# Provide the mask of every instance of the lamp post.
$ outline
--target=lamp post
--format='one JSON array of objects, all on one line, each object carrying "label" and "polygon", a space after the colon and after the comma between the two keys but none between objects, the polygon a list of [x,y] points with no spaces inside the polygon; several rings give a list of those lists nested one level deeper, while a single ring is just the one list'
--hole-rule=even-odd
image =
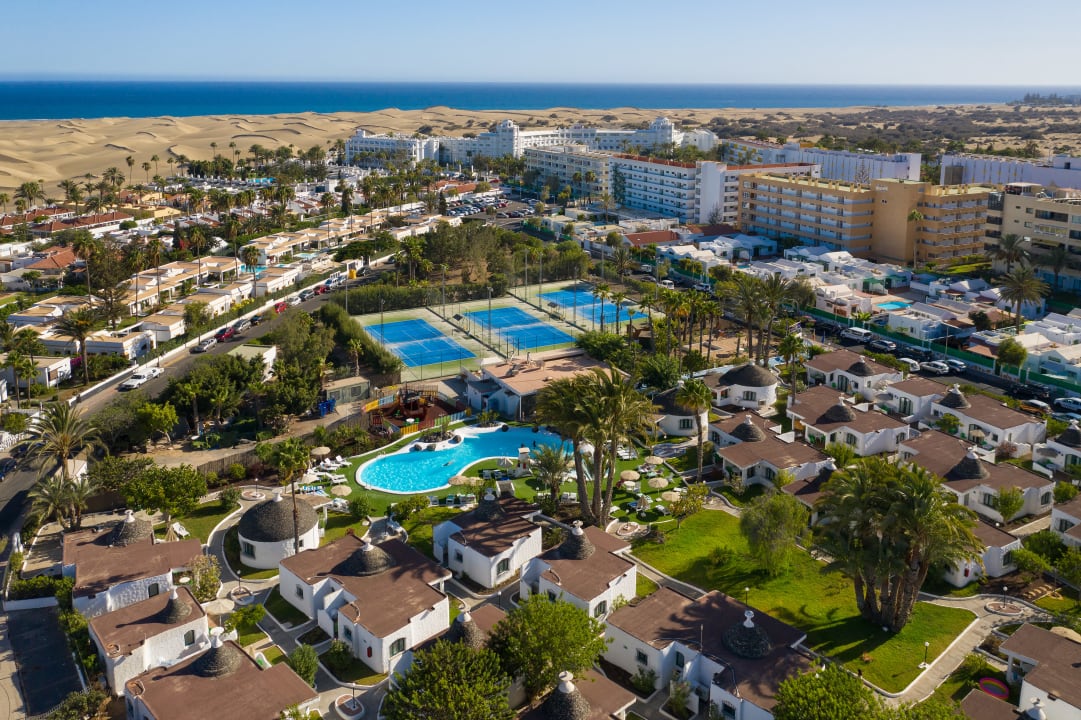
[{"label": "lamp post", "polygon": [[919,666],[921,669],[925,669],[929,667],[928,659],[929,647],[929,641],[924,641],[924,653],[923,662],[921,662]]},{"label": "lamp post", "polygon": [[1005,605],[1007,601],[1006,596],[1007,596],[1008,586],[1004,584],[1002,588],[1002,604]]},{"label": "lamp post", "polygon": [[385,345],[384,324],[384,305],[385,299],[381,296],[379,301],[380,309],[380,339]]},{"label": "lamp post", "polygon": [[487,323],[488,337],[488,345],[491,346],[491,331],[492,327],[491,322],[492,305],[491,301],[492,293],[492,288],[493,287],[489,286],[486,288],[488,297],[488,319]]},{"label": "lamp post", "polygon": [[749,590],[750,590],[749,586],[745,586],[744,590],[745,596],[745,605],[749,605]]},{"label": "lamp post", "polygon": [[441,265],[442,273],[442,295],[443,315],[444,321],[446,318],[446,273],[447,267],[446,263]]}]

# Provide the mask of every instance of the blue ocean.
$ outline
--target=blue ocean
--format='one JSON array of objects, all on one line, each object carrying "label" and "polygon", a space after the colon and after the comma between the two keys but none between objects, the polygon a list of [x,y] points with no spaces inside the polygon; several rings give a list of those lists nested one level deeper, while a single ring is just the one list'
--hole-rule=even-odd
[{"label": "blue ocean", "polygon": [[[938,105],[1007,102],[1019,98],[1032,88],[980,86],[957,87],[935,86],[686,85],[449,83],[303,82],[50,81],[0,81],[0,119],[44,119],[262,114],[305,112],[373,111],[387,108],[418,109],[440,105],[469,110],[530,110],[564,106],[592,109],[627,107],[650,109],[679,108],[753,108]],[[1077,94],[1077,88],[1040,88],[1041,93]]]}]

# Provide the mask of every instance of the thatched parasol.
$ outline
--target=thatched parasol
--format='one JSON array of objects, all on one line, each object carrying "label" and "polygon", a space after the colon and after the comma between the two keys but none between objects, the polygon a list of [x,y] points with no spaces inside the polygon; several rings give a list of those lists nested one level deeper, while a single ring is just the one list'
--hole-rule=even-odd
[{"label": "thatched parasol", "polygon": [[634,470],[625,470],[620,473],[620,479],[626,481],[636,481],[640,479],[640,473]]},{"label": "thatched parasol", "polygon": [[667,478],[658,476],[660,477],[649,478],[648,483],[649,487],[656,489],[667,487],[669,483]]},{"label": "thatched parasol", "polygon": [[331,494],[338,496],[347,496],[353,492],[351,488],[345,485],[334,485],[330,490]]},{"label": "thatched parasol", "polygon": [[464,475],[454,475],[448,481],[451,486],[464,486],[473,484],[476,480],[476,478],[472,478]]},{"label": "thatched parasol", "polygon": [[677,502],[681,497],[680,493],[670,490],[662,492],[660,496],[664,501],[669,502]]},{"label": "thatched parasol", "polygon": [[646,463],[650,465],[659,465],[663,464],[664,460],[656,455],[649,455],[645,460]]},{"label": "thatched parasol", "polygon": [[312,449],[310,454],[313,458],[317,459],[321,459],[325,458],[329,456],[331,452],[330,448],[326,446],[319,446]]}]

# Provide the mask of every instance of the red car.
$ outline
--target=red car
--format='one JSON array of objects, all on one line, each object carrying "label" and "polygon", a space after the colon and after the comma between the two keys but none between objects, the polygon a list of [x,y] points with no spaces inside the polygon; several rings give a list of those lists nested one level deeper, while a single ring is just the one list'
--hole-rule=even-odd
[{"label": "red car", "polygon": [[280,314],[284,312],[288,308],[288,304],[284,301],[282,301],[277,303],[274,307],[276,313]]},{"label": "red car", "polygon": [[325,294],[329,290],[325,284],[321,284],[314,287],[314,291],[315,295]]},{"label": "red car", "polygon": [[221,329],[214,337],[220,342],[224,342],[234,337],[238,333],[232,326]]}]

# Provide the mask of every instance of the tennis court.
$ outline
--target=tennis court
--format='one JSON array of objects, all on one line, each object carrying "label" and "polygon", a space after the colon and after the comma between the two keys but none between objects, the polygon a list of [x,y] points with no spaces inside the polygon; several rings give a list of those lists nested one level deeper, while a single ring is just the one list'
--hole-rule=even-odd
[{"label": "tennis court", "polygon": [[479,310],[463,313],[487,333],[490,316],[491,331],[511,348],[518,352],[565,344],[573,343],[575,338],[516,307],[501,307],[490,310]]},{"label": "tennis court", "polygon": [[475,354],[448,337],[423,319],[409,319],[398,321],[365,325],[365,330],[391,352],[401,358],[406,367],[414,367],[473,358]]},{"label": "tennis court", "polygon": [[590,290],[572,289],[563,289],[544,293],[540,296],[546,303],[553,303],[561,308],[564,316],[575,315],[580,319],[591,319],[596,326],[603,322],[608,325],[617,321],[625,321],[631,318],[645,317],[642,313],[633,312],[628,309],[629,304],[624,300],[624,305],[618,308],[611,300],[600,301]]}]

